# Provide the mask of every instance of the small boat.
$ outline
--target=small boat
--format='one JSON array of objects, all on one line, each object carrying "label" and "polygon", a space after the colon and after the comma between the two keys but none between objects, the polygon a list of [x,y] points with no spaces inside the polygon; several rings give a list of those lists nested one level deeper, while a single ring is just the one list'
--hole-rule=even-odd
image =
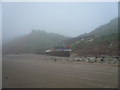
[{"label": "small boat", "polygon": [[69,46],[65,47],[61,46],[58,46],[52,49],[49,49],[45,51],[47,55],[59,56],[64,57],[69,57],[71,53],[71,48]]}]

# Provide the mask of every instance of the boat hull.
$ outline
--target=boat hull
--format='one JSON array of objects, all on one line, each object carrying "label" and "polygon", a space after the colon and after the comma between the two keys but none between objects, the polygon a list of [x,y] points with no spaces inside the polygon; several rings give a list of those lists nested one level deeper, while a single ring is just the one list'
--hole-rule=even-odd
[{"label": "boat hull", "polygon": [[47,55],[58,56],[65,57],[69,57],[71,53],[70,51],[54,51],[50,52],[46,52]]}]

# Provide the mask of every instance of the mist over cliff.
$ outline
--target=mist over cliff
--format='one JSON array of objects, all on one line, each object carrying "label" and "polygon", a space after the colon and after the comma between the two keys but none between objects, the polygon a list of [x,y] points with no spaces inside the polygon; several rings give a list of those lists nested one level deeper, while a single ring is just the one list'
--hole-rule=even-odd
[{"label": "mist over cliff", "polygon": [[103,25],[88,33],[80,34],[79,36],[75,37],[70,37],[55,33],[49,33],[45,31],[37,30],[32,30],[29,34],[16,38],[15,39],[3,44],[3,54],[20,53],[41,53],[48,49],[54,48],[56,46],[63,46],[61,45],[71,46],[72,52],[82,56],[89,56],[106,55],[117,55],[118,53],[118,18],[116,18],[110,21],[110,22]]}]

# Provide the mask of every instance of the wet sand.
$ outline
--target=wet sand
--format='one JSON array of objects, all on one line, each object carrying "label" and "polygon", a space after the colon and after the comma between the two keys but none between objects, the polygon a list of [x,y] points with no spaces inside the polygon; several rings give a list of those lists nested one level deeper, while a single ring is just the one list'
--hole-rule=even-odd
[{"label": "wet sand", "polygon": [[3,88],[117,88],[118,86],[118,67],[115,65],[108,64],[90,63],[76,62],[62,61],[58,61],[56,62],[50,58],[52,58],[52,56],[39,55],[31,54],[13,54],[9,55],[3,56]]}]

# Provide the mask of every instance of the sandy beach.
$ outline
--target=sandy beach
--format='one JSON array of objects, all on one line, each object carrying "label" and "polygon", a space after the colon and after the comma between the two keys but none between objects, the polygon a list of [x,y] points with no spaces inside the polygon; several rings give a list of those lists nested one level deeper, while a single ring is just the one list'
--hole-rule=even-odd
[{"label": "sandy beach", "polygon": [[3,56],[3,79],[3,88],[117,88],[118,86],[118,69],[117,65],[108,64],[92,63],[79,62],[65,61],[64,60],[60,61],[56,61],[52,60],[53,56],[40,55],[34,54],[10,54],[12,55],[7,55]]}]

